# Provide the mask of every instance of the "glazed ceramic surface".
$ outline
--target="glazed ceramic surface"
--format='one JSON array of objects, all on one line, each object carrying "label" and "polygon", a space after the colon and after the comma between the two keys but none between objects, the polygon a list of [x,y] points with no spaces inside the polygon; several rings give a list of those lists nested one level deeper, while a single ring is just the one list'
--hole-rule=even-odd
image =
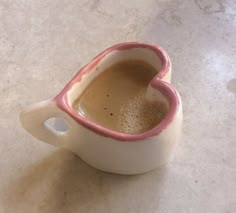
[{"label": "glazed ceramic surface", "polygon": [[[123,174],[134,174],[143,173],[163,165],[167,163],[170,159],[181,134],[182,116],[182,106],[180,96],[174,87],[170,85],[171,77],[171,65],[170,60],[166,52],[160,46],[134,42],[116,44],[102,52],[89,63],[82,68],[76,75],[55,98],[34,104],[28,107],[19,115],[23,126],[28,132],[38,139],[48,143],[66,148],[77,154],[79,157],[92,166],[98,169],[109,172]],[[168,105],[168,113],[164,119],[154,128],[143,133],[137,134],[127,134],[113,131],[92,122],[76,112],[72,106],[73,102],[77,99],[88,85],[101,73],[112,64],[131,59],[136,59],[144,61],[152,65],[159,71],[150,83],[147,89],[147,99],[160,100],[164,102]],[[46,121],[51,118],[59,118],[64,119],[67,124],[65,131],[58,131],[46,124]]]}]

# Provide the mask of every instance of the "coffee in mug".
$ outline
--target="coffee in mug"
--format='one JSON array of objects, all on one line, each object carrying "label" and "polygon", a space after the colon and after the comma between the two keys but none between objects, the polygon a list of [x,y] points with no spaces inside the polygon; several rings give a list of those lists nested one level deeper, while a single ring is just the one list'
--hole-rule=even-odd
[{"label": "coffee in mug", "polygon": [[160,101],[148,101],[145,96],[146,95],[146,91],[150,82],[158,72],[154,67],[143,61],[139,60],[128,60],[113,64],[105,70],[92,81],[74,103],[74,107],[78,113],[90,120],[102,126],[113,130],[119,132],[131,134],[136,134],[146,132],[154,127],[164,118],[168,111],[166,104]]}]

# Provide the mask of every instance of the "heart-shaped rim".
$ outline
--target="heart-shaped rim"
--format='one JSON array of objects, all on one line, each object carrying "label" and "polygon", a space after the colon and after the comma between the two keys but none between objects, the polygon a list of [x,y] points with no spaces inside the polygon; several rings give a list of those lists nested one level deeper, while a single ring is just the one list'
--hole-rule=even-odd
[{"label": "heart-shaped rim", "polygon": [[[102,52],[97,56],[89,63],[80,69],[78,73],[74,77],[54,99],[58,107],[67,113],[76,121],[80,124],[102,136],[109,137],[122,141],[136,141],[140,140],[159,134],[163,130],[170,124],[174,117],[176,113],[180,103],[180,98],[177,92],[174,87],[165,81],[161,80],[169,71],[171,66],[169,57],[165,51],[160,47],[156,45],[152,45],[144,43],[134,42],[123,43],[117,44],[107,49]],[[169,110],[165,118],[158,124],[153,128],[143,133],[135,134],[128,134],[115,131],[104,127],[97,124],[78,114],[69,104],[67,98],[67,93],[75,83],[79,82],[84,74],[90,72],[99,62],[102,59],[110,52],[116,50],[124,50],[131,49],[134,48],[147,48],[152,50],[160,59],[162,63],[162,66],[159,72],[153,79],[150,84],[154,88],[161,92],[165,96],[169,102]]]}]

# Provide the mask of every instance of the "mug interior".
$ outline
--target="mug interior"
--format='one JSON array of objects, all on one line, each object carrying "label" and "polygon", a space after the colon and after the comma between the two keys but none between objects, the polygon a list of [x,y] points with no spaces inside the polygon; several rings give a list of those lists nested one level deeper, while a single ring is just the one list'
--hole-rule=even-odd
[{"label": "mug interior", "polygon": [[[165,52],[159,47],[141,43],[122,43],[124,44],[119,44],[107,49],[95,58],[87,65],[83,67],[80,71],[56,98],[59,107],[71,115],[78,122],[88,128],[102,135],[112,137],[121,140],[133,141],[157,134],[165,128],[173,118],[178,104],[178,97],[173,88],[167,83],[160,80],[169,70],[169,66],[170,64],[169,59]],[[143,133],[135,134],[128,134],[114,131],[110,129],[101,126],[80,115],[73,107],[74,102],[77,100],[89,84],[100,74],[112,65],[126,60],[140,60],[149,64],[155,68],[157,72],[155,77],[156,81],[150,82],[148,90],[149,97],[156,99],[165,103],[168,109],[168,112],[165,118],[155,127]]]}]

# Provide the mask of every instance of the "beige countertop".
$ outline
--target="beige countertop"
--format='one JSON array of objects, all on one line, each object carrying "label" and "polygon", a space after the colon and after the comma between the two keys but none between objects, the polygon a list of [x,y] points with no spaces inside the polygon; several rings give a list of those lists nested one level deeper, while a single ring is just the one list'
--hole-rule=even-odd
[{"label": "beige countertop", "polygon": [[[110,213],[128,213],[133,212],[160,213],[232,213],[236,212],[236,5],[234,0],[205,0],[175,1],[167,0],[129,1],[125,0],[115,1],[96,0],[92,1],[76,1],[68,0],[54,1],[0,0],[0,71],[1,75],[0,92],[0,212],[15,213],[53,212]],[[29,135],[20,125],[18,116],[21,109],[31,103],[54,97],[74,75],[78,69],[105,48],[119,42],[136,40],[159,44],[167,50],[171,58],[173,67],[173,83],[182,96],[184,116],[183,137],[170,164],[164,168],[141,175],[131,176],[120,176],[97,171],[83,162],[71,152],[40,142]]]}]

